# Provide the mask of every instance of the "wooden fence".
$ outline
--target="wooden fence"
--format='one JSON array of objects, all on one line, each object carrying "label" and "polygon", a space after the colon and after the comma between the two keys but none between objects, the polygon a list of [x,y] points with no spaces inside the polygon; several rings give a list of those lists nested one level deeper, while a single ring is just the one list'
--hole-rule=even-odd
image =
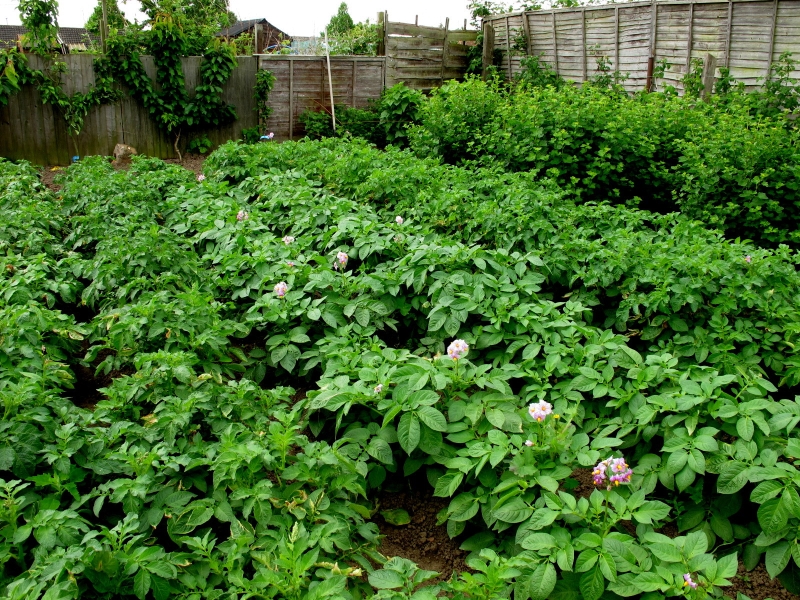
[{"label": "wooden fence", "polygon": [[[68,135],[64,119],[53,105],[43,103],[39,93],[33,86],[24,86],[20,92],[11,96],[8,105],[0,109],[0,156],[13,159],[23,159],[42,164],[68,165],[72,156],[111,155],[117,142],[134,146],[139,153],[162,158],[174,158],[173,141],[156,124],[154,120],[139,102],[127,94],[117,103],[93,108],[87,115],[81,133],[72,140]],[[257,123],[253,93],[257,63],[255,57],[238,57],[238,65],[223,88],[222,99],[236,108],[238,120],[227,126],[196,132],[191,135],[206,135],[215,146],[228,140],[241,138],[241,128],[254,127]],[[63,89],[68,95],[89,90],[95,79],[92,55],[72,54],[61,57],[69,68],[63,79]],[[200,57],[187,57],[182,60],[186,88],[193,92],[199,80]],[[155,69],[152,57],[143,56],[142,61],[148,74],[155,79]],[[29,65],[34,68],[41,68],[40,58],[29,54]]]},{"label": "wooden fence", "polygon": [[[298,116],[306,110],[331,112],[331,99],[326,58],[317,56],[268,55],[259,57],[259,68],[271,71],[276,76],[276,83],[270,95],[270,106],[274,109],[266,124],[279,140],[292,139],[305,132]],[[378,100],[384,88],[386,60],[382,57],[331,56],[330,61],[334,104],[360,108],[366,107],[371,100]]]},{"label": "wooden fence", "polygon": [[[162,158],[176,158],[172,139],[163,132],[139,102],[127,94],[117,103],[93,108],[87,116],[80,135],[70,138],[63,118],[55,107],[42,102],[39,92],[32,86],[24,86],[0,112],[0,156],[43,164],[67,165],[74,155],[111,155],[117,143],[130,144],[140,153]],[[330,56],[330,76],[335,104],[361,108],[379,98],[384,88],[402,81],[415,89],[428,90],[451,78],[462,78],[467,66],[467,44],[473,44],[478,32],[465,30],[451,31],[448,24],[440,28],[382,22],[386,57]],[[320,56],[261,55],[238,57],[238,65],[223,88],[222,100],[235,107],[238,120],[230,125],[214,129],[184,133],[182,140],[187,143],[193,136],[207,135],[214,147],[231,139],[240,139],[242,130],[258,125],[253,91],[257,69],[268,69],[277,77],[269,102],[273,112],[266,124],[278,140],[293,139],[305,133],[298,116],[306,110],[332,110],[326,57]],[[63,90],[69,95],[90,90],[95,80],[92,55],[71,54],[59,58],[66,63],[67,71],[63,76]],[[199,81],[200,57],[187,57],[182,62],[186,87],[191,96]],[[155,69],[152,57],[143,56],[142,60],[148,75],[155,81]],[[38,57],[29,54],[30,67],[41,68],[42,64]]]},{"label": "wooden fence", "polygon": [[478,32],[464,29],[451,31],[448,19],[443,27],[432,27],[384,21],[388,13],[380,13],[378,23],[383,25],[386,60],[386,88],[402,82],[412,88],[427,91],[440,86],[444,81],[463,78],[468,66],[468,55],[469,45],[474,45]]},{"label": "wooden fence", "polygon": [[[597,74],[597,57],[605,57],[611,62],[611,68],[629,76],[623,85],[631,91],[644,89],[648,80],[648,63],[657,64],[664,58],[670,65],[664,76],[665,82],[683,90],[681,81],[694,58],[703,58],[709,53],[717,59],[717,67],[729,67],[731,76],[751,89],[759,85],[759,80],[768,76],[772,64],[785,50],[794,53],[795,59],[800,59],[800,0],[694,0],[662,1],[650,1],[494,15],[484,19],[484,27],[491,26],[494,34],[494,47],[503,53],[502,69],[511,77],[521,70],[520,61],[525,55],[539,55],[563,77],[578,82],[583,82]],[[800,71],[794,71],[793,77],[800,78]]]}]

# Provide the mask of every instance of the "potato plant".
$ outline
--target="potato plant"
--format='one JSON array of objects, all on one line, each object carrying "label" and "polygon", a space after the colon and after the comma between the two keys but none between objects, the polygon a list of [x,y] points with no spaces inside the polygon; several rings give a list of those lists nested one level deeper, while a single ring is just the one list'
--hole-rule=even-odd
[{"label": "potato plant", "polygon": [[[153,159],[136,157],[130,172],[114,171],[102,157],[85,158],[65,171],[58,194],[44,188],[32,166],[0,161],[0,251],[4,257],[0,291],[0,597],[9,599],[136,598],[429,599],[439,597],[488,599],[719,597],[742,563],[750,570],[763,560],[770,575],[791,583],[800,565],[799,404],[793,393],[800,380],[797,257],[788,248],[766,249],[726,238],[689,219],[605,204],[578,204],[551,182],[490,167],[458,167],[357,141],[336,139],[316,142],[224,146],[207,161],[203,178]],[[378,552],[377,493],[389,478],[427,480],[436,496],[450,499],[438,519],[468,552],[468,570],[428,586],[435,573]],[[579,491],[579,474],[590,474],[594,489]]]}]

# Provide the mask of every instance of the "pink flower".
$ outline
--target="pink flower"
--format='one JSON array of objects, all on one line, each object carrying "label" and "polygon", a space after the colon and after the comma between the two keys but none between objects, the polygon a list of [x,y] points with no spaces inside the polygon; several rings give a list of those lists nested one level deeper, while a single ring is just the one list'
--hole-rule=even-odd
[{"label": "pink flower", "polygon": [[751,263],[752,261],[752,257],[750,255],[746,255],[744,260],[746,261],[744,262]]},{"label": "pink flower", "polygon": [[684,587],[688,586],[692,588],[692,589],[696,589],[699,585],[697,583],[693,581],[690,573],[687,573],[683,575],[684,581]]},{"label": "pink flower", "polygon": [[458,338],[449,345],[447,350],[448,356],[452,359],[457,361],[467,355],[469,350],[469,347],[465,341]]},{"label": "pink flower", "polygon": [[632,478],[633,472],[629,467],[624,458],[618,458],[610,457],[596,465],[592,473],[594,485],[603,485],[608,480],[607,490],[611,490],[612,485],[618,486],[621,484],[629,484]]},{"label": "pink flower", "polygon": [[532,441],[530,440],[526,440],[524,444],[528,447],[532,447],[534,445]]},{"label": "pink flower", "polygon": [[528,411],[531,417],[538,422],[542,422],[548,415],[552,413],[552,405],[544,400],[539,401],[541,402],[530,404]]},{"label": "pink flower", "polygon": [[348,255],[344,252],[339,251],[336,256],[336,263],[334,264],[334,268],[338,269],[340,266],[343,270],[348,261]]},{"label": "pink flower", "polygon": [[249,218],[249,214],[245,211],[244,210],[240,210],[237,214],[237,220],[240,221],[246,220]]},{"label": "pink flower", "polygon": [[381,393],[383,389],[383,385],[382,384],[378,384],[378,385],[374,387],[374,391],[376,394],[380,394]]},{"label": "pink flower", "polygon": [[396,216],[395,220],[398,225],[402,225],[404,221],[403,217],[399,216]]},{"label": "pink flower", "polygon": [[279,298],[283,298],[286,294],[288,290],[288,287],[286,283],[282,281],[275,285],[274,290],[275,293]]},{"label": "pink flower", "polygon": [[289,261],[285,264],[290,267],[294,267],[295,265],[296,264],[292,261]]},{"label": "pink flower", "polygon": [[282,238],[282,240],[285,245],[289,245],[293,243],[295,240],[295,238],[291,236],[286,236]]},{"label": "pink flower", "polygon": [[201,174],[197,176],[197,181],[200,182],[204,181],[206,179],[205,175]]}]

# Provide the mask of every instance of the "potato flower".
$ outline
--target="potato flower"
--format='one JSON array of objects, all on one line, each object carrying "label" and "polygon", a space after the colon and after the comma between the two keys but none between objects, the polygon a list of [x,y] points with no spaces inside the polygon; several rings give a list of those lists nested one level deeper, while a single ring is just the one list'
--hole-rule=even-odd
[{"label": "potato flower", "polygon": [[449,357],[455,361],[459,360],[468,354],[469,350],[468,344],[464,340],[458,339],[451,343],[448,347],[447,352]]}]

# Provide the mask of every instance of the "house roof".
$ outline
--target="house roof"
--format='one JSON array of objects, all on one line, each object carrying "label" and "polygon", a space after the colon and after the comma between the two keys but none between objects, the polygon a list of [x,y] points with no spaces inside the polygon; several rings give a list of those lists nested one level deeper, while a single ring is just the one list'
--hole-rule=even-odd
[{"label": "house roof", "polygon": [[[71,48],[75,48],[84,45],[88,42],[99,42],[99,37],[93,34],[88,33],[85,28],[71,27],[60,27],[58,31],[58,42]],[[0,25],[0,47],[15,47],[21,35],[26,33],[26,28],[20,25]]]},{"label": "house roof", "polygon": [[235,37],[243,33],[252,29],[256,24],[263,25],[268,25],[274,33],[280,34],[287,38],[291,37],[265,19],[261,18],[262,19],[256,19],[240,20],[229,27],[221,30],[217,33],[217,37]]}]

